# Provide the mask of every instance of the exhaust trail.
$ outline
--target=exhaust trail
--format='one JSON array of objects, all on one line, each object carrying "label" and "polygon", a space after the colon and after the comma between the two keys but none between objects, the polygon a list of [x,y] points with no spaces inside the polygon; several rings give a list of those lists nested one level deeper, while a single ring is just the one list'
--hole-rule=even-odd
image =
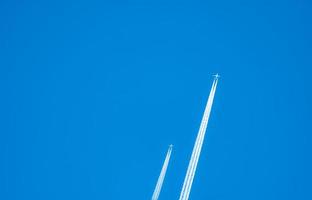
[{"label": "exhaust trail", "polygon": [[199,130],[192,153],[187,171],[183,185],[179,200],[188,200],[190,193],[195,174],[203,143],[207,127],[213,101],[218,81],[218,79],[219,75],[215,75],[215,77],[209,96],[204,113]]},{"label": "exhaust trail", "polygon": [[162,186],[166,173],[167,169],[169,163],[172,150],[173,146],[174,145],[169,145],[169,147],[164,163],[159,177],[154,191],[153,193],[152,200],[157,200],[159,196]]},{"label": "exhaust trail", "polygon": [[[195,174],[202,146],[204,139],[205,134],[211,109],[212,104],[212,100],[213,100],[217,82],[214,82],[211,92],[209,96],[213,98],[209,98],[207,104],[199,131],[198,138],[194,147],[190,163],[189,165],[191,166],[189,171],[187,184],[186,185],[185,190],[188,191],[185,195],[185,198],[188,200],[191,189],[192,184]],[[193,156],[194,154],[194,158]]]},{"label": "exhaust trail", "polygon": [[[195,143],[190,161],[186,176],[183,188],[182,187],[181,197],[179,198],[184,199],[188,199],[190,193],[191,187],[196,169],[202,144],[203,142],[205,130],[205,128],[207,125],[207,108],[208,110],[210,106],[206,106],[205,113],[201,123],[200,129]],[[215,85],[214,83],[211,91],[211,95],[214,91]],[[207,105],[209,105],[210,104],[209,99]]]}]

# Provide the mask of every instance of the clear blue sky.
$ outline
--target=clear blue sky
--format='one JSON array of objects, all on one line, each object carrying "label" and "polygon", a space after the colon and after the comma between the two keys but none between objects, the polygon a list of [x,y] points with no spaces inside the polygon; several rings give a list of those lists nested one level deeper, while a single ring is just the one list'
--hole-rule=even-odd
[{"label": "clear blue sky", "polygon": [[212,82],[212,74],[217,72],[221,75],[201,156],[191,195],[191,200],[277,200],[312,200],[312,116],[312,37],[312,4],[308,0],[290,1],[201,1],[94,1],[59,0],[51,1],[16,1],[2,0],[0,7],[0,200],[7,200],[81,200],[122,200],[126,199],[145,200],[150,199],[169,144],[175,145],[160,199],[165,200],[178,199],[189,159]]}]

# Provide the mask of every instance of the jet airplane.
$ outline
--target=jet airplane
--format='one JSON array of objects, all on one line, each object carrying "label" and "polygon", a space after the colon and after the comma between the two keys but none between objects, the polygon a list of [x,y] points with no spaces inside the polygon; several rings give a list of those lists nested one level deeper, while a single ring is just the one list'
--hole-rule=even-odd
[{"label": "jet airplane", "polygon": [[220,76],[218,73],[214,75],[213,75],[217,80]]}]

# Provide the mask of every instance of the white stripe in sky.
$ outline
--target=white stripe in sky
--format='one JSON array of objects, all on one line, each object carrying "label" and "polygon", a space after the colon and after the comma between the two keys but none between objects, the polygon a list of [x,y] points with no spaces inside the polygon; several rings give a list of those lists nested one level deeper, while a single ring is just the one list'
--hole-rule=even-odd
[{"label": "white stripe in sky", "polygon": [[218,75],[215,75],[216,78],[214,79],[212,87],[209,96],[204,113],[201,123],[200,127],[192,153],[191,157],[187,171],[183,185],[179,200],[188,200],[190,193],[197,166],[201,151],[203,142],[204,140],[205,134],[207,127],[213,101],[218,81]]},{"label": "white stripe in sky", "polygon": [[172,150],[173,145],[170,145],[164,162],[161,172],[156,185],[152,198],[152,200],[157,200],[159,196],[162,186],[166,173],[170,158]]}]

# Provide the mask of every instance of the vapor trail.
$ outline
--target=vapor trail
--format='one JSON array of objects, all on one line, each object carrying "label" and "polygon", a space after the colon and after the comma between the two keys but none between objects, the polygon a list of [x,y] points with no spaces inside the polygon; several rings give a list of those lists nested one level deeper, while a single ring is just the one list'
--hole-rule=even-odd
[{"label": "vapor trail", "polygon": [[[208,118],[207,117],[207,110],[211,108],[210,103],[211,98],[209,98],[204,114],[195,144],[193,150],[189,165],[186,176],[183,188],[182,189],[181,195],[180,198],[183,199],[188,199],[190,193],[191,187],[196,169],[200,153],[204,137],[206,127],[207,127]],[[215,89],[215,82],[214,82],[210,93],[213,94]],[[210,95],[209,95],[210,97],[212,96]]]},{"label": "vapor trail", "polygon": [[[217,80],[215,80],[210,93],[206,108],[204,114],[201,124],[200,129],[198,134],[198,138],[194,147],[192,155],[191,161],[189,165],[191,165],[188,176],[188,181],[186,185],[186,189],[185,190],[189,192],[185,195],[186,197],[184,198],[188,200],[191,189],[192,184],[196,170],[200,154],[202,146],[204,139],[205,134],[208,123],[210,113],[213,101],[215,90],[216,90]],[[194,158],[193,156],[194,154]]]},{"label": "vapor trail", "polygon": [[161,172],[156,185],[152,198],[152,200],[157,200],[159,196],[162,186],[166,173],[170,158],[172,150],[173,145],[170,145],[164,162]]},{"label": "vapor trail", "polygon": [[190,194],[191,188],[195,174],[202,147],[209,118],[216,88],[218,81],[218,76],[217,74],[214,80],[209,96],[204,113],[201,123],[199,131],[193,149],[191,157],[187,171],[185,178],[180,196],[180,200],[188,200]]}]

